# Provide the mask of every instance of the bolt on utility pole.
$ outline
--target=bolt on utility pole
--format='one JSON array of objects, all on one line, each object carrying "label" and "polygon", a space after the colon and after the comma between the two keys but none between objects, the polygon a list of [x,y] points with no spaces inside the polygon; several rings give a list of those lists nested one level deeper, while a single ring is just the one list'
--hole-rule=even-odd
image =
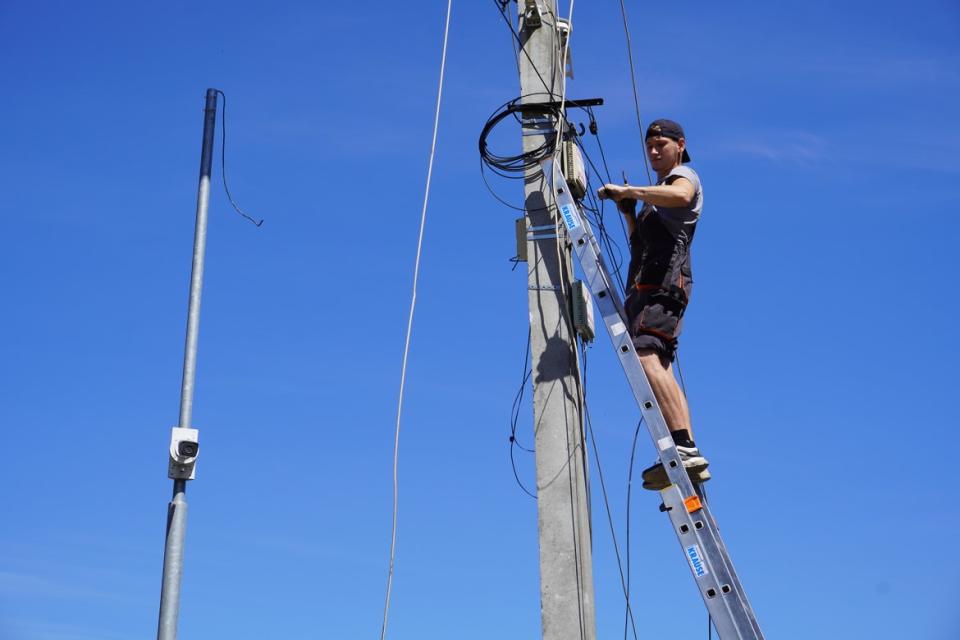
[{"label": "bolt on utility pole", "polygon": [[[563,225],[558,225],[555,203],[546,178],[538,165],[525,171],[525,204],[527,221],[528,297],[530,315],[538,516],[540,555],[542,633],[543,640],[594,640],[596,636],[589,513],[583,435],[582,392],[569,296],[573,273],[570,250]],[[559,60],[561,53],[557,28],[556,0],[518,0],[520,37],[524,51],[519,56],[522,103],[561,101],[563,72]],[[555,135],[542,115],[533,118],[524,114],[523,152],[531,152]]]},{"label": "bolt on utility pole", "polygon": [[192,416],[201,296],[207,227],[210,181],[217,103],[217,89],[208,89],[206,93],[202,146],[187,324],[178,428],[173,429],[170,448],[169,477],[173,479],[173,496],[168,508],[160,608],[157,635],[158,640],[175,640],[177,636],[185,532],[188,506],[185,495],[187,481],[194,478],[195,463],[198,452],[198,431],[192,428]]}]

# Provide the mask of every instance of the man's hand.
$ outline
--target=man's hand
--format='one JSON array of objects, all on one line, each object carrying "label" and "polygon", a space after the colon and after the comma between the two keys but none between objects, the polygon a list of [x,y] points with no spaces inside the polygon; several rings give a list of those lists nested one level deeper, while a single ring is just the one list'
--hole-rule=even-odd
[{"label": "man's hand", "polygon": [[611,199],[618,202],[625,196],[626,188],[623,186],[609,183],[598,189],[597,194],[600,199]]}]

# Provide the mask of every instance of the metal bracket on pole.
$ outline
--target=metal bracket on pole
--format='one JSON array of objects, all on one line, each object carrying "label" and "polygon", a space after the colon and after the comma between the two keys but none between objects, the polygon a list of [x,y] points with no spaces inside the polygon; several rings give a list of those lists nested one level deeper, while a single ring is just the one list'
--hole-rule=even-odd
[{"label": "metal bracket on pole", "polygon": [[547,239],[556,239],[562,237],[557,226],[555,225],[538,225],[527,227],[526,239],[530,241],[535,241]]},{"label": "metal bracket on pole", "polygon": [[529,285],[527,290],[536,291],[561,291],[562,287],[558,285]]}]

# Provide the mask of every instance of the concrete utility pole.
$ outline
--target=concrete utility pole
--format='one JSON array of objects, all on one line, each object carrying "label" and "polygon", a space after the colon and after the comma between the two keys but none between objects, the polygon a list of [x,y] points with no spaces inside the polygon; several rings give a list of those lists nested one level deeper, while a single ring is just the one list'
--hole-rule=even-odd
[{"label": "concrete utility pole", "polygon": [[[596,639],[589,513],[583,440],[582,393],[570,304],[572,262],[564,225],[559,225],[553,198],[546,180],[539,167],[531,167],[525,174],[525,204],[528,229],[528,298],[530,314],[540,559],[543,640],[592,640]],[[520,39],[526,52],[519,55],[522,103],[561,101],[563,72],[560,61],[560,43],[556,28],[556,0],[519,0]],[[554,134],[543,128],[541,116],[540,126],[524,117],[523,151],[529,153]]]},{"label": "concrete utility pole", "polygon": [[206,95],[192,267],[178,427],[173,428],[170,449],[169,477],[173,480],[173,496],[168,508],[160,607],[157,640],[176,640],[180,594],[187,513],[186,482],[194,478],[194,467],[198,451],[198,431],[192,428],[192,420],[201,297],[207,229],[208,209],[217,102],[217,89],[208,89]]}]

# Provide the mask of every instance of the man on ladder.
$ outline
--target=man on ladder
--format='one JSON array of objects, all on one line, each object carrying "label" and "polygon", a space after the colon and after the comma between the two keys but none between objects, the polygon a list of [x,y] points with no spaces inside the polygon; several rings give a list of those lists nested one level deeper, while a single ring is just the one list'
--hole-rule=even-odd
[{"label": "man on ladder", "polygon": [[[687,400],[676,380],[672,370],[682,318],[692,290],[691,245],[703,201],[702,187],[695,171],[686,165],[690,160],[682,127],[673,120],[659,119],[650,124],[645,135],[646,149],[650,163],[657,174],[657,185],[649,187],[607,184],[598,190],[599,197],[613,199],[625,217],[631,246],[631,258],[627,282],[628,290],[624,303],[632,341],[691,481],[699,484],[710,479],[708,463],[694,443]],[[643,488],[660,491],[670,483],[660,462],[643,471]],[[637,200],[645,204],[638,215],[636,211]]]}]

